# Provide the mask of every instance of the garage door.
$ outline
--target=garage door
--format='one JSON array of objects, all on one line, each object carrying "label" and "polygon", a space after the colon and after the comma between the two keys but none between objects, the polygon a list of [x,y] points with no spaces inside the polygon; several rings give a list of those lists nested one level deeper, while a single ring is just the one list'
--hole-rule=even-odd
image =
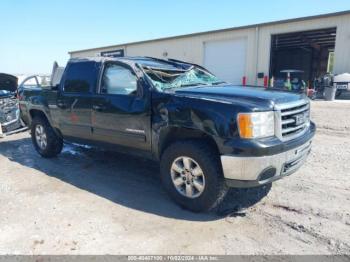
[{"label": "garage door", "polygon": [[246,42],[247,42],[245,38],[240,38],[238,39],[234,39],[222,41],[213,41],[204,43],[204,66],[222,80],[235,84],[242,84],[242,78],[245,74],[246,62]]}]

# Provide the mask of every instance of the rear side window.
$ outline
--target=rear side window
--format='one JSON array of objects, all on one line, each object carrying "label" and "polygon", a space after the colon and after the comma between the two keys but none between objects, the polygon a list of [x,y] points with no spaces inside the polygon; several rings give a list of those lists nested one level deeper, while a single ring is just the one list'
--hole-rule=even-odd
[{"label": "rear side window", "polygon": [[93,61],[84,61],[78,62],[70,63],[66,69],[64,85],[64,92],[71,93],[90,93],[96,85],[98,72],[99,68],[99,64]]}]

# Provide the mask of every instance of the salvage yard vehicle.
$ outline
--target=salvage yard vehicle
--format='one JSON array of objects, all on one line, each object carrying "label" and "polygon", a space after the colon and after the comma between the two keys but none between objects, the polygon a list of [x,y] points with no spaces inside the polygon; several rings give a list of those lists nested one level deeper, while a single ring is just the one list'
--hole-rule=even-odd
[{"label": "salvage yard vehicle", "polygon": [[0,137],[13,133],[24,127],[24,123],[21,121],[20,114],[19,103],[17,97],[17,93],[18,81],[17,77],[9,74],[0,73]]},{"label": "salvage yard vehicle", "polygon": [[343,93],[349,92],[350,90],[350,73],[342,73],[344,74],[339,74],[334,76],[333,83],[334,84],[336,89],[337,89],[336,96],[337,97],[338,97]]},{"label": "salvage yard vehicle", "polygon": [[172,198],[180,205],[192,211],[206,211],[215,207],[223,198],[229,187],[254,187],[268,184],[293,173],[304,163],[311,149],[311,142],[316,130],[314,123],[310,121],[310,100],[303,94],[267,90],[260,88],[233,86],[220,80],[203,67],[185,62],[171,59],[166,60],[146,57],[124,57],[118,58],[94,57],[72,59],[68,62],[59,84],[40,90],[24,90],[20,100],[23,119],[30,125],[33,145],[40,155],[47,158],[54,157],[61,152],[64,141],[86,144],[138,155],[159,161],[163,185]]}]

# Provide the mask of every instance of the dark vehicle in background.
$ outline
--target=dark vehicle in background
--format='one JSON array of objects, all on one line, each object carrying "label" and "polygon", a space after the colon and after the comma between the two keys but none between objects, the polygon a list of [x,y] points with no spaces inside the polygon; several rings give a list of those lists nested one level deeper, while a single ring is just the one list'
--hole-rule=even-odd
[{"label": "dark vehicle in background", "polygon": [[10,134],[15,131],[24,126],[22,121],[21,123],[19,104],[17,96],[18,81],[17,77],[9,74],[0,73],[0,137],[4,135]]},{"label": "dark vehicle in background", "polygon": [[311,149],[311,142],[315,132],[315,125],[310,120],[310,100],[303,94],[267,90],[263,88],[257,88],[234,86],[221,81],[203,67],[185,62],[144,57],[125,57],[119,58],[95,57],[91,58],[70,59],[60,80],[51,86],[40,90],[24,90],[20,100],[22,117],[30,127],[33,144],[38,153],[44,157],[54,157],[61,152],[64,141],[87,144],[146,157],[160,162],[161,178],[165,189],[178,204],[193,211],[206,211],[216,206],[223,198],[229,187],[252,187],[264,185],[294,173],[305,161]]}]

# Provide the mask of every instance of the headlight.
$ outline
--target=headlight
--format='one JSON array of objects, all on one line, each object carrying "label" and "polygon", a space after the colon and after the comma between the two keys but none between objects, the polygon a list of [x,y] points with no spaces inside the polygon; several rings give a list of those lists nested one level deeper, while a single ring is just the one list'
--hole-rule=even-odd
[{"label": "headlight", "polygon": [[240,136],[247,139],[254,138],[259,138],[273,136],[275,133],[275,129],[274,112],[270,111],[269,112],[265,112],[243,113],[239,113],[237,119],[238,127]]}]

